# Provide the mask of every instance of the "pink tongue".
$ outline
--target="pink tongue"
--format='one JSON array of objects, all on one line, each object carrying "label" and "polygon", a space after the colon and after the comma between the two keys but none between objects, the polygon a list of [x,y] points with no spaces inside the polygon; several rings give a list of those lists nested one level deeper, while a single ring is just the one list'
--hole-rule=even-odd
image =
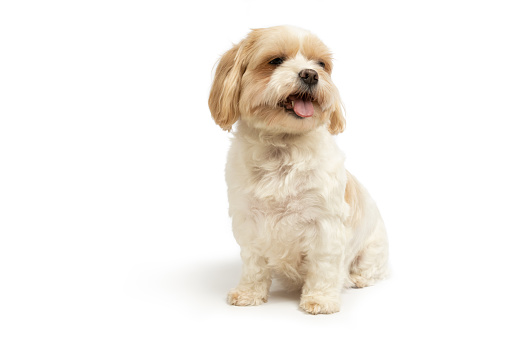
[{"label": "pink tongue", "polygon": [[313,105],[311,101],[306,101],[299,99],[295,100],[294,101],[294,107],[293,109],[296,114],[301,117],[311,117],[314,113],[314,109]]}]

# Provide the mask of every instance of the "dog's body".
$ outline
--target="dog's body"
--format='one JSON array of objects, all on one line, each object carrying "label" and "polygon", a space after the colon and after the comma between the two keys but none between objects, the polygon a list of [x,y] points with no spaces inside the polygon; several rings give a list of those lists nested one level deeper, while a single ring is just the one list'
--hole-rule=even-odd
[{"label": "dog's body", "polygon": [[244,263],[240,284],[228,294],[228,302],[235,305],[258,305],[267,300],[273,274],[284,280],[288,287],[302,289],[301,307],[311,314],[339,312],[341,290],[345,287],[365,287],[386,276],[388,250],[384,225],[376,206],[366,191],[344,167],[344,157],[330,134],[342,131],[344,124],[338,93],[330,78],[331,66],[329,51],[317,38],[306,31],[291,27],[275,27],[255,31],[224,55],[218,67],[209,102],[212,114],[218,124],[228,130],[239,119],[226,166],[226,176],[234,235],[241,248],[241,256]]}]

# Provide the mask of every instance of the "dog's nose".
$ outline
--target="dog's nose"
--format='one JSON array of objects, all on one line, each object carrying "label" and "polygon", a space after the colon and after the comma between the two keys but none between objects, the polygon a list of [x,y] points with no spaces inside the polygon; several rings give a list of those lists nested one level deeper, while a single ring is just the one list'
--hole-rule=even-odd
[{"label": "dog's nose", "polygon": [[309,85],[313,85],[317,83],[319,78],[318,74],[315,70],[309,69],[304,69],[299,72],[299,76],[303,82]]}]

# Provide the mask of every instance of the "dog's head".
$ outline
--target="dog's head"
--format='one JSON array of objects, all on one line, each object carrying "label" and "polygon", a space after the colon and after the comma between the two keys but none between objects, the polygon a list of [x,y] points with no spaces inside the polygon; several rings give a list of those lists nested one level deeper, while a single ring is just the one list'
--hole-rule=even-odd
[{"label": "dog's head", "polygon": [[209,99],[209,107],[215,122],[225,130],[230,130],[235,122],[240,119],[251,126],[279,133],[301,133],[309,131],[323,124],[328,124],[329,132],[336,134],[343,131],[345,125],[339,93],[331,79],[332,64],[330,51],[316,36],[307,31],[294,27],[278,26],[269,28],[252,30],[246,38],[223,55],[217,67]]}]

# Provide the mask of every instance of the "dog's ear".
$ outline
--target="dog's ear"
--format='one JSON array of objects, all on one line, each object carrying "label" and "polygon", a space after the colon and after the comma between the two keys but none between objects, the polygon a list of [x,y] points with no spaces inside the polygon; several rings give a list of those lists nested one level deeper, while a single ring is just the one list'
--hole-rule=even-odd
[{"label": "dog's ear", "polygon": [[333,134],[337,134],[343,132],[346,126],[346,121],[344,117],[343,110],[343,105],[339,96],[339,94],[337,94],[337,98],[334,104],[334,107],[330,115],[329,133]]},{"label": "dog's ear", "polygon": [[239,105],[240,91],[242,76],[245,71],[242,43],[239,43],[226,52],[221,58],[216,69],[214,80],[212,85],[208,103],[211,114],[217,124],[224,130],[230,131],[234,123],[240,118]]}]

